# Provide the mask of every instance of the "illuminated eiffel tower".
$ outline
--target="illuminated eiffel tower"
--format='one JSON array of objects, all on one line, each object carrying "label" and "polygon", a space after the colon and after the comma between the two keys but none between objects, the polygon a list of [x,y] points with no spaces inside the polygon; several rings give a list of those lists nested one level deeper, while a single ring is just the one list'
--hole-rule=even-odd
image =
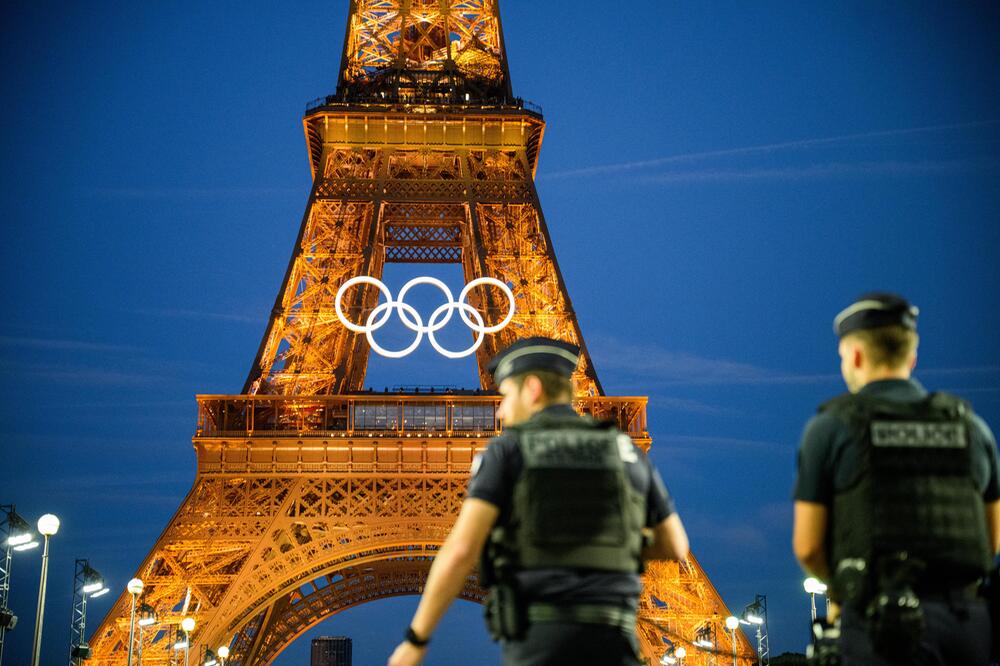
[{"label": "illuminated eiffel tower", "polygon": [[[193,655],[228,644],[231,665],[267,664],[303,632],[339,611],[379,598],[420,593],[433,555],[448,533],[462,500],[472,459],[500,429],[486,361],[517,338],[543,334],[583,346],[576,404],[578,410],[614,420],[644,448],[651,444],[646,423],[646,398],[604,396],[558,267],[533,180],[545,125],[540,110],[512,94],[497,0],[351,0],[337,93],[309,105],[303,122],[314,181],[288,269],[242,395],[201,395],[196,433],[197,473],[191,491],[135,573],[147,585],[139,603],[156,612],[156,624],[142,629],[142,664],[169,664],[183,616],[197,620],[190,639]],[[508,327],[487,336],[476,353],[482,391],[414,394],[363,392],[370,345],[365,336],[346,329],[334,309],[338,290],[350,277],[381,276],[385,263],[460,263],[467,281],[490,276],[511,286],[517,311]],[[646,574],[638,631],[644,655],[655,664],[673,646],[687,645],[689,665],[715,663],[715,651],[730,656],[731,643],[719,620],[729,612],[693,557],[684,563],[654,563]],[[125,664],[128,647],[131,597],[119,599],[91,638],[94,664]],[[468,299],[492,323],[504,317],[507,305],[502,290],[491,286],[474,288]],[[354,322],[365,321],[379,300],[376,289],[364,287],[348,289],[346,306]],[[472,576],[461,596],[480,602],[484,593]],[[698,637],[711,639],[717,648],[700,653],[690,644]],[[737,649],[746,660],[753,648],[741,637]]]}]

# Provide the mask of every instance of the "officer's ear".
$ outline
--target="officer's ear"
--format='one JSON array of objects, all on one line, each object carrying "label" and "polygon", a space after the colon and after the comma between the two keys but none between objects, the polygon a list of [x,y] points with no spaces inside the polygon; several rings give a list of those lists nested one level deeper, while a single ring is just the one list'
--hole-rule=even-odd
[{"label": "officer's ear", "polygon": [[544,387],[541,380],[537,375],[529,374],[524,377],[521,389],[523,396],[527,398],[530,404],[537,404],[545,401],[546,399]]},{"label": "officer's ear", "polygon": [[842,338],[840,345],[840,352],[846,367],[857,370],[862,368],[867,354],[867,350],[863,342],[856,336],[849,335]]}]

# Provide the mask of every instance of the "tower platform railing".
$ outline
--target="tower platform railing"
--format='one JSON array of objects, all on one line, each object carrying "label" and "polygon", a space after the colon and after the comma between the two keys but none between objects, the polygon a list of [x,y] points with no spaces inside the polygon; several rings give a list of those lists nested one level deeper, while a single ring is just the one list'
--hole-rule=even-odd
[{"label": "tower platform railing", "polygon": [[[503,425],[496,415],[501,398],[495,394],[427,394],[368,393],[364,394],[314,396],[250,395],[197,395],[199,413],[195,438],[310,437],[334,438],[341,437],[488,438],[500,433]],[[646,416],[647,397],[578,397],[573,406],[580,412],[601,420],[613,421],[640,445],[649,444]]]}]

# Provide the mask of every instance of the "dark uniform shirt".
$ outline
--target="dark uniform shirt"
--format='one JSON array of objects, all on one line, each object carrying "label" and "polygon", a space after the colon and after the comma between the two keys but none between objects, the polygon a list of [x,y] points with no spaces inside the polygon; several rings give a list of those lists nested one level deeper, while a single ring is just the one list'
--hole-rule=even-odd
[{"label": "dark uniform shirt", "polygon": [[[794,491],[794,500],[832,506],[835,494],[850,488],[858,480],[862,459],[862,445],[853,435],[850,426],[839,416],[830,412],[816,414],[807,424],[802,437],[798,461],[798,474]],[[973,448],[974,478],[986,504],[1000,499],[1000,473],[996,443],[988,426],[980,417],[973,415],[974,428],[970,434],[970,443]],[[917,402],[927,397],[928,393],[916,380],[902,380],[892,379],[872,382],[862,388],[858,394],[899,402]]]},{"label": "dark uniform shirt", "polygon": [[[641,589],[638,574],[587,570],[545,569],[519,572],[517,576],[521,588],[528,596],[527,600],[565,605],[572,604],[608,604],[635,609]],[[474,464],[467,496],[489,502],[501,510],[496,524],[505,525],[509,522],[514,486],[523,469],[523,462],[515,431],[508,431],[493,439]],[[646,527],[653,527],[675,512],[672,500],[659,474],[642,451],[636,447],[636,462],[626,462],[628,477],[634,488],[647,498]],[[545,408],[545,414],[557,417],[576,414],[570,405],[560,404]]]}]

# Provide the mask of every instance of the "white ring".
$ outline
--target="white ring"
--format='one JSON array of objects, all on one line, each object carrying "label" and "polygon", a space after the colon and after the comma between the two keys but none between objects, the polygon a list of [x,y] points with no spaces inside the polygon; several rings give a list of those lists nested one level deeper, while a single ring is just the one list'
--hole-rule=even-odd
[{"label": "white ring", "polygon": [[[475,287],[481,284],[490,284],[498,287],[503,291],[509,302],[508,312],[504,319],[498,324],[494,326],[484,328],[482,332],[487,333],[493,333],[502,329],[508,325],[512,319],[515,313],[515,301],[513,293],[506,284],[497,279],[489,277],[475,279],[467,284],[460,294],[458,299],[459,303],[465,302],[469,292]],[[478,328],[466,317],[464,309],[459,309],[460,316],[469,327],[478,332]],[[481,319],[479,326],[482,327],[484,323]]]},{"label": "white ring", "polygon": [[[484,320],[481,314],[473,307],[466,303],[459,302],[443,304],[436,309],[430,317],[428,328],[428,338],[432,346],[441,354],[449,358],[456,359],[468,356],[475,352],[482,344],[486,330],[484,326]],[[453,352],[442,347],[437,341],[434,332],[440,329],[432,327],[440,311],[448,309],[448,319],[456,308],[462,315],[466,309],[478,320],[478,326],[474,329],[477,334],[476,341],[468,348],[460,352]]]},{"label": "white ring", "polygon": [[[380,281],[374,278],[367,276],[358,276],[347,281],[339,288],[335,298],[335,310],[341,322],[350,330],[357,333],[368,333],[371,326],[370,322],[363,326],[358,325],[353,323],[348,320],[342,309],[341,301],[344,293],[348,289],[354,285],[364,283],[376,286],[379,290],[386,298],[388,303],[393,303],[392,294],[386,286]],[[388,308],[384,317],[370,330],[377,330],[383,326],[391,315],[391,308]]]},{"label": "white ring", "polygon": [[[364,333],[371,348],[378,354],[391,358],[401,358],[409,354],[417,348],[426,333],[436,351],[449,358],[461,358],[471,355],[481,346],[486,333],[495,333],[508,325],[513,318],[516,308],[515,298],[510,288],[504,283],[494,278],[486,277],[475,279],[465,286],[456,300],[447,285],[439,279],[427,276],[413,278],[404,285],[395,299],[384,283],[370,276],[358,276],[348,280],[338,289],[335,300],[335,310],[338,317],[347,329],[357,333]],[[348,289],[356,284],[368,284],[376,286],[386,299],[385,303],[377,304],[368,316],[364,325],[356,324],[348,320],[342,305],[343,296]],[[508,312],[501,322],[493,326],[486,326],[484,316],[466,300],[471,290],[478,286],[487,284],[500,288],[508,298],[509,303]],[[394,310],[398,311],[403,325],[417,334],[415,340],[404,349],[395,351],[384,349],[375,342],[373,333],[385,325]],[[448,324],[455,310],[459,312],[461,319],[476,335],[476,340],[470,347],[459,352],[448,350],[439,344],[434,334]],[[435,309],[426,325],[417,311],[403,300],[410,288],[424,284],[437,287],[446,297],[448,301]]]},{"label": "white ring", "polygon": [[[400,290],[396,298],[396,302],[402,303],[406,294],[412,287],[423,284],[433,285],[441,290],[447,298],[449,304],[454,303],[454,298],[452,292],[445,283],[438,279],[427,276],[410,279]],[[418,329],[408,321],[402,309],[399,309],[400,318],[405,326],[416,332]],[[452,315],[453,307],[448,310],[448,314],[444,321],[437,326],[433,328],[434,331],[439,330],[445,326],[450,320]],[[430,326],[432,325],[429,321],[428,328],[421,329],[426,333],[431,332]]]},{"label": "white ring", "polygon": [[[401,358],[406,356],[416,349],[422,340],[424,334],[423,330],[416,330],[417,334],[414,341],[407,347],[402,350],[396,351],[387,350],[378,345],[375,341],[373,335],[373,331],[378,329],[370,326],[365,331],[367,340],[372,349],[381,355],[390,358]],[[421,321],[420,315],[413,307],[406,303],[389,301],[376,307],[368,317],[369,324],[380,309],[384,308],[391,313],[392,309],[397,306],[401,312],[405,309],[409,310],[417,321]],[[418,328],[423,329],[422,322]]]}]

